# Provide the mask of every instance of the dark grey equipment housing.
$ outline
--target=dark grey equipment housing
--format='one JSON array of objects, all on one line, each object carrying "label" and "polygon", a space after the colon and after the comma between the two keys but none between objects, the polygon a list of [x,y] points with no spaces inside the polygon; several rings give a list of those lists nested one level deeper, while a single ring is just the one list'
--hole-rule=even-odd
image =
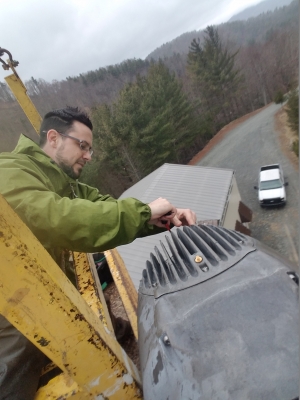
[{"label": "dark grey equipment housing", "polygon": [[299,348],[298,275],[294,272],[295,265],[251,237],[221,227],[202,225],[172,229],[150,255],[140,283],[138,314],[139,348],[145,400],[291,400],[297,398],[299,391]]}]

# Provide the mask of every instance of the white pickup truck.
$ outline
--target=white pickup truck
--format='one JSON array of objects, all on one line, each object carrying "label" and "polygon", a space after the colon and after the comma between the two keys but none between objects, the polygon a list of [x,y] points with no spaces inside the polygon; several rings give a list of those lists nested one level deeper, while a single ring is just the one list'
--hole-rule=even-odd
[{"label": "white pickup truck", "polygon": [[258,199],[261,206],[267,206],[284,205],[286,202],[286,192],[285,188],[288,184],[288,182],[285,182],[281,166],[278,164],[273,164],[260,167],[259,178],[259,186],[254,186],[255,189],[258,190]]}]

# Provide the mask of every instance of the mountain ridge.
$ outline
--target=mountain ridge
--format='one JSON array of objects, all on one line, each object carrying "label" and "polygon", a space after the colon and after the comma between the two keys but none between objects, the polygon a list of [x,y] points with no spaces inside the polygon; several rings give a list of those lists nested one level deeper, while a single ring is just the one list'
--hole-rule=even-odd
[{"label": "mountain ridge", "polygon": [[[266,0],[255,6],[249,7],[240,13],[235,15],[228,21],[224,23],[216,25],[214,25],[223,31],[230,31],[230,26],[234,29],[239,25],[243,24],[247,27],[253,23],[254,26],[256,22],[250,19],[259,17],[267,19],[267,14],[271,13],[273,15],[277,13],[285,7],[289,9],[292,8],[292,4],[294,4],[295,8],[298,7],[298,0]],[[171,41],[164,43],[148,54],[145,60],[152,60],[150,59],[158,60],[159,58],[170,57],[177,53],[182,54],[187,54],[191,43],[194,38],[200,39],[200,42],[204,36],[204,30],[193,30],[195,31],[186,32],[175,38]],[[260,5],[264,4],[264,8],[269,7],[266,15],[265,11],[253,17],[251,15],[261,9]],[[257,41],[258,32],[256,32],[254,27],[253,40]],[[230,33],[226,35],[228,40],[233,41],[231,36],[238,36],[233,33],[232,35]],[[236,19],[234,18],[242,13],[244,19]],[[237,44],[242,44],[242,36],[240,36]],[[247,9],[249,13],[249,17],[246,18]],[[273,3],[277,5],[273,8]],[[279,3],[283,6],[278,7]],[[289,5],[285,5],[288,1]],[[295,14],[291,13],[289,14],[293,15]],[[297,16],[298,18],[298,11]]]},{"label": "mountain ridge", "polygon": [[227,22],[231,22],[239,20],[246,20],[250,18],[255,17],[261,14],[269,11],[273,11],[277,8],[280,8],[288,5],[293,1],[289,0],[264,0],[256,5],[248,7],[244,10],[236,14],[227,21]]}]

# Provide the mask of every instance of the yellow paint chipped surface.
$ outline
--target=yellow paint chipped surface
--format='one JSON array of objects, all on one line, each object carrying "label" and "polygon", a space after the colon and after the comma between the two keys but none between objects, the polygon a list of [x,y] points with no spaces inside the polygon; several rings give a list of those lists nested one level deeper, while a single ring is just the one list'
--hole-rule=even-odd
[{"label": "yellow paint chipped surface", "polygon": [[[63,371],[82,393],[88,393],[92,397],[105,392],[111,393],[109,399],[141,399],[140,388],[140,379],[136,367],[126,355],[113,336],[109,333],[96,314],[92,311],[76,289],[56,264],[48,253],[30,231],[13,211],[1,195],[0,198],[0,312],[57,365]],[[132,384],[125,384],[122,376],[132,376]],[[97,381],[96,385],[90,384]]]},{"label": "yellow paint chipped surface", "polygon": [[35,130],[39,135],[39,130],[41,123],[42,119],[38,112],[36,108],[27,94],[27,90],[22,82],[19,77],[13,74],[6,77],[5,78],[6,81],[24,112]]},{"label": "yellow paint chipped surface", "polygon": [[137,319],[137,307],[138,299],[137,292],[130,277],[126,267],[122,258],[116,249],[104,252],[112,275],[120,296],[127,315],[134,333],[136,339],[138,338]]}]

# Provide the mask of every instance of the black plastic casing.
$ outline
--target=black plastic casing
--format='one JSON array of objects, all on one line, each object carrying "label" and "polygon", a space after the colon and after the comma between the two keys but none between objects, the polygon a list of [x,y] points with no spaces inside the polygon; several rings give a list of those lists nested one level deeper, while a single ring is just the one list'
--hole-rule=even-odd
[{"label": "black plastic casing", "polygon": [[299,346],[298,277],[294,272],[295,266],[259,242],[245,235],[219,227],[203,225],[173,229],[149,257],[139,289],[138,323],[140,359],[145,400],[203,400],[254,400],[292,400],[298,397],[299,363]]}]

